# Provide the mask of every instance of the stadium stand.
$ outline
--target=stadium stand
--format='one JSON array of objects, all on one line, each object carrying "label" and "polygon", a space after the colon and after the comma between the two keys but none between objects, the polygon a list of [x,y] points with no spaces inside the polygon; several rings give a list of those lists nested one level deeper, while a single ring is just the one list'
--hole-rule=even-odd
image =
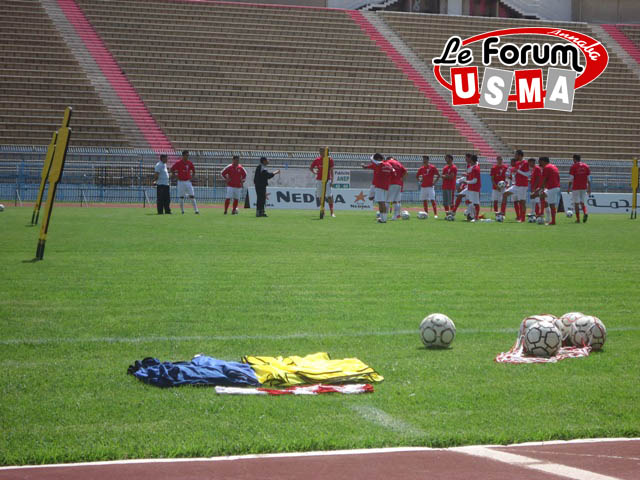
[{"label": "stadium stand", "polygon": [[[576,91],[573,112],[569,113],[546,110],[535,110],[527,112],[517,112],[514,104],[510,104],[508,112],[497,111],[474,107],[475,111],[503,142],[513,148],[522,148],[527,156],[547,155],[553,158],[566,158],[575,153],[581,153],[586,159],[628,159],[637,154],[639,143],[640,99],[629,93],[639,91],[640,82],[619,58],[608,48],[610,56],[609,64],[603,75],[594,82]],[[541,22],[528,20],[478,17],[467,17],[387,12],[379,12],[384,20],[394,29],[425,63],[430,64],[433,58],[440,55],[447,39],[456,34],[464,38],[488,31],[521,26],[547,26],[570,29],[594,36],[588,24],[578,23]],[[539,36],[519,36],[508,40],[518,44],[528,41],[541,41]],[[475,65],[479,66],[479,72],[483,71],[479,47],[477,43],[473,48]],[[499,64],[498,68],[509,69]],[[546,80],[546,67],[543,71]]]},{"label": "stadium stand", "polygon": [[640,49],[640,25],[617,25],[616,27],[634,44],[636,48]]},{"label": "stadium stand", "polygon": [[335,152],[359,152],[377,150],[397,154],[441,151],[445,148],[465,152],[472,146],[411,83],[358,27],[345,11],[201,2],[145,1],[140,2],[79,0],[78,4],[99,33],[176,149],[314,151],[319,145],[330,144]]},{"label": "stadium stand", "polygon": [[72,143],[77,146],[129,146],[119,127],[98,96],[39,2],[28,0],[5,0],[0,18],[0,54],[2,70],[0,74],[0,144],[27,145],[48,145],[53,132],[59,127],[66,106],[70,105],[74,107]]}]

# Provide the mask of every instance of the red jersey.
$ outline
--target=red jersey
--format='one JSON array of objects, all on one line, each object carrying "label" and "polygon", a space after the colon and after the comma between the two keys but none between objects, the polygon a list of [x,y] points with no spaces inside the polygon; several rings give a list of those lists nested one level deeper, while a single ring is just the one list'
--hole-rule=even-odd
[{"label": "red jersey", "polygon": [[529,177],[518,172],[530,172],[529,165],[527,161],[523,160],[516,163],[515,180],[515,185],[519,187],[528,187],[529,183]]},{"label": "red jersey", "polygon": [[222,170],[221,174],[227,181],[227,186],[235,188],[241,188],[243,185],[243,180],[246,179],[247,173],[243,166],[239,164],[236,166],[230,164]]},{"label": "red jersey", "polygon": [[390,184],[403,186],[403,178],[407,171],[403,164],[396,159],[392,158],[385,162],[392,167],[395,171],[391,179]]},{"label": "red jersey", "polygon": [[451,179],[443,179],[442,184],[442,190],[455,190],[456,186],[456,178],[458,169],[454,163],[450,165],[445,165],[442,171],[442,175],[452,175]]},{"label": "red jersey", "polygon": [[537,165],[533,167],[533,168],[530,180],[531,191],[533,192],[537,190],[541,186],[542,182],[542,169]]},{"label": "red jersey", "polygon": [[[316,178],[318,180],[322,180],[322,174],[323,158],[321,157],[317,157],[311,164],[310,168],[312,169],[316,168],[317,169]],[[334,167],[334,163],[333,158],[329,157],[329,173],[333,167]],[[331,179],[331,177],[330,172],[329,175],[329,179]]]},{"label": "red jersey", "polygon": [[542,179],[546,180],[545,187],[546,189],[559,188],[560,186],[560,178],[558,168],[553,164],[549,163],[543,168],[542,175]]},{"label": "red jersey", "polygon": [[494,190],[496,187],[498,182],[506,180],[506,175],[508,168],[505,164],[500,165],[496,164],[497,165],[493,165],[490,171],[490,175],[492,179]]},{"label": "red jersey", "polygon": [[394,168],[385,161],[384,161],[374,165],[373,185],[377,188],[388,190],[392,177],[395,172]]},{"label": "red jersey", "polygon": [[579,162],[573,164],[569,170],[569,174],[573,176],[572,187],[573,190],[586,190],[588,181],[588,178],[590,174],[590,168],[585,163]]},{"label": "red jersey", "polygon": [[[427,166],[421,166],[417,172],[416,178],[422,177],[421,187],[434,187],[434,177],[439,174],[437,169],[434,165],[430,164]],[[444,174],[444,168],[443,171]]]},{"label": "red jersey", "polygon": [[192,162],[188,160],[181,159],[172,166],[171,169],[172,172],[177,172],[178,176],[178,179],[182,181],[186,181],[190,180],[195,173],[195,169]]},{"label": "red jersey", "polygon": [[[481,177],[480,166],[476,164],[467,170],[467,176],[466,174],[467,182],[467,188],[469,191],[480,192],[481,188]],[[474,183],[469,184],[469,181],[474,179],[478,180]]]}]

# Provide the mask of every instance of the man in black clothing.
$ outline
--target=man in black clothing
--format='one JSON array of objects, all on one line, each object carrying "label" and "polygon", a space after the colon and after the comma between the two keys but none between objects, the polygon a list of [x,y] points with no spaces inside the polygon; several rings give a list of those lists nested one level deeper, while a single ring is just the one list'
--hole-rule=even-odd
[{"label": "man in black clothing", "polygon": [[266,190],[269,179],[280,173],[280,170],[277,170],[272,173],[266,170],[266,167],[269,163],[266,157],[260,157],[260,163],[256,168],[254,176],[254,182],[257,198],[257,207],[256,216],[259,217],[268,217],[267,216],[264,210],[266,201]]}]

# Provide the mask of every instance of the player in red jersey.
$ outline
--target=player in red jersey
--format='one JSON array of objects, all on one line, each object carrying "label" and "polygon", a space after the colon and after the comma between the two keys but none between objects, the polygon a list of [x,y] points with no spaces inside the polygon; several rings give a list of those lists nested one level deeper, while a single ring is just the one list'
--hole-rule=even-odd
[{"label": "player in red jersey", "polygon": [[539,157],[539,164],[542,168],[542,180],[539,188],[542,205],[542,209],[545,210],[545,204],[548,204],[550,208],[550,221],[546,224],[551,225],[556,225],[556,211],[560,196],[560,180],[558,168],[553,164],[550,161],[548,157]]},{"label": "player in red jersey", "polygon": [[401,162],[390,156],[386,158],[386,163],[394,169],[394,173],[391,179],[389,187],[387,203],[391,206],[393,203],[393,215],[390,220],[401,219],[401,194],[403,190],[404,180],[407,174],[407,170]]},{"label": "player in red jersey", "polygon": [[221,172],[221,176],[225,181],[227,186],[224,207],[224,214],[227,215],[230,201],[233,198],[232,215],[238,215],[237,205],[242,196],[243,189],[247,174],[247,173],[243,166],[239,164],[239,156],[235,154],[232,158],[232,163],[226,166]]},{"label": "player in red jersey", "polygon": [[534,158],[530,158],[528,162],[531,173],[530,181],[531,199],[534,209],[536,220],[542,217],[543,213],[543,209],[541,208],[541,204],[539,195],[540,191],[540,186],[542,182],[542,168],[536,165],[536,161]]},{"label": "player in red jersey", "polygon": [[568,186],[568,193],[572,195],[572,203],[574,204],[576,217],[576,223],[580,223],[580,211],[579,207],[581,207],[584,214],[583,221],[585,224],[588,218],[587,205],[587,198],[591,193],[590,169],[588,165],[582,162],[579,154],[573,154],[573,164],[569,170],[570,180]]},{"label": "player in red jersey", "polygon": [[467,182],[467,199],[473,206],[472,212],[474,217],[471,221],[479,220],[480,210],[481,173],[477,155],[471,155],[469,167],[470,167],[467,171],[466,184]]},{"label": "player in red jersey", "polygon": [[[508,168],[503,162],[502,156],[496,156],[496,164],[491,167],[490,174],[492,181],[492,201],[496,220],[500,221],[501,212],[504,212],[506,208],[506,198],[504,194],[505,188],[498,186],[499,182],[504,182],[506,185],[506,175]],[[501,210],[498,210],[498,200],[502,200]]]},{"label": "player in red jersey", "polygon": [[188,159],[189,155],[189,151],[185,149],[182,153],[182,159],[175,163],[171,168],[171,173],[178,176],[177,191],[178,195],[180,198],[180,206],[182,214],[184,214],[184,200],[185,196],[191,199],[194,209],[195,214],[200,214],[197,205],[191,180],[195,174],[195,169],[193,163]]},{"label": "player in red jersey", "polygon": [[[429,157],[425,154],[423,157],[423,165],[418,170],[416,174],[417,179],[421,188],[420,191],[420,198],[423,202],[424,211],[428,214],[428,202],[431,202],[434,212],[434,218],[438,218],[437,213],[437,209],[434,184],[441,178],[437,168],[433,165],[429,163]],[[448,211],[448,206],[444,208]]]},{"label": "player in red jersey", "polygon": [[446,153],[445,158],[446,164],[443,168],[442,173],[442,186],[443,204],[447,217],[449,217],[449,213],[454,201],[454,192],[456,188],[457,167],[453,162],[453,156]]},{"label": "player in red jersey", "polygon": [[[321,147],[319,151],[320,155],[311,164],[309,170],[316,175],[316,203],[319,208],[320,206],[322,191],[322,175],[323,157],[325,149]],[[335,217],[334,210],[333,198],[331,190],[331,186],[333,182],[333,177],[334,163],[333,159],[329,156],[329,162],[328,179],[325,190],[325,199],[321,201],[327,201],[329,205],[331,217]]]},{"label": "player in red jersey", "polygon": [[531,175],[531,171],[529,167],[529,163],[523,159],[523,152],[519,149],[516,153],[515,191],[515,198],[514,203],[518,203],[519,216],[517,220],[519,222],[525,222],[526,216],[526,203],[529,184],[529,179]]},{"label": "player in red jersey", "polygon": [[[380,218],[378,220],[379,223],[386,223],[387,219],[387,201],[388,191],[392,176],[394,175],[395,171],[392,166],[388,164],[380,153],[375,153],[371,158],[373,165],[373,183],[375,190],[375,195],[374,199],[379,205]],[[372,166],[363,163],[361,166],[366,169]]]}]

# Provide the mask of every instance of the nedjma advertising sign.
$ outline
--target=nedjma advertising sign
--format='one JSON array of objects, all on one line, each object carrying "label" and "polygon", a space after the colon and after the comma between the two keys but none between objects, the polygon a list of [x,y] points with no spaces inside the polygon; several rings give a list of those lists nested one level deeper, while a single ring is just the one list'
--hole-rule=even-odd
[{"label": "nedjma advertising sign", "polygon": [[[600,76],[607,66],[609,57],[603,45],[592,37],[570,30],[545,27],[524,27],[491,31],[461,40],[460,36],[453,36],[448,39],[440,56],[433,59],[435,77],[444,87],[451,91],[453,105],[478,105],[479,107],[506,111],[510,102],[515,102],[517,110],[548,109],[572,112],[574,93]],[[477,42],[481,42],[484,71],[482,85],[479,86],[478,66],[470,66],[474,61],[473,52],[469,46]],[[508,36],[536,36],[547,41],[530,42],[519,45],[504,40]],[[441,67],[450,67],[450,82],[445,79],[441,71]],[[548,67],[546,90],[543,86],[543,73],[541,67]],[[529,67],[513,70],[497,69],[495,65],[507,67]],[[515,81],[515,94],[510,92]],[[556,68],[559,64],[569,68]]]}]

